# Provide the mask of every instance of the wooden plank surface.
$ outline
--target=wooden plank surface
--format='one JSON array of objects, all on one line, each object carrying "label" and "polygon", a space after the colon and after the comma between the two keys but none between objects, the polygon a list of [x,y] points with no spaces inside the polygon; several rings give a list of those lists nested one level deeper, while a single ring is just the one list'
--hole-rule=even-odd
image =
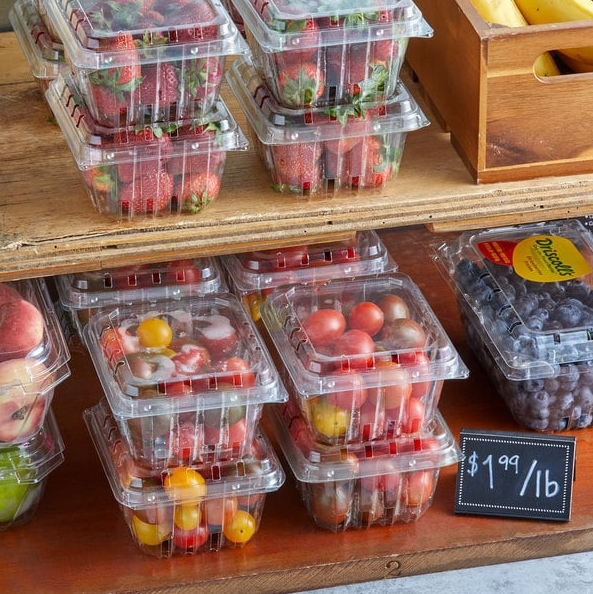
[{"label": "wooden plank surface", "polygon": [[[242,594],[247,591],[275,594],[335,585],[564,554],[593,549],[593,429],[565,433],[577,437],[577,458],[571,521],[564,523],[472,516],[458,516],[453,513],[456,467],[447,467],[441,472],[433,506],[415,523],[334,533],[317,527],[307,515],[290,476],[280,491],[267,496],[260,530],[249,544],[241,549],[163,559],[147,556],[134,544],[115,501],[82,420],[82,411],[99,400],[102,392],[87,354],[80,347],[73,348],[72,377],[59,386],[54,397],[54,409],[66,447],[64,464],[50,475],[38,513],[29,523],[2,533],[3,553],[0,557],[0,591],[4,594],[132,594]],[[507,430],[520,430],[494,392],[466,344],[454,297],[429,258],[428,245],[452,236],[417,228],[381,232],[382,238],[402,270],[416,281],[471,371],[469,379],[446,382],[439,407],[457,439],[462,427]]]},{"label": "wooden plank surface", "polygon": [[[308,200],[279,194],[270,189],[270,182],[253,148],[246,152],[230,153],[219,198],[197,217],[185,216],[118,222],[96,212],[84,190],[79,173],[58,127],[54,124],[33,78],[24,66],[25,60],[12,33],[0,34],[0,145],[3,149],[0,170],[0,280],[95,269],[131,263],[140,258],[152,262],[170,258],[242,251],[255,245],[267,247],[316,241],[328,236],[340,237],[364,228],[380,229],[417,224],[462,226],[493,217],[513,218],[519,212],[523,220],[541,220],[551,211],[556,216],[575,217],[591,210],[592,176],[533,179],[528,185],[519,182],[476,186],[449,141],[449,137],[436,124],[409,134],[399,176],[382,191],[361,191]],[[241,111],[225,88],[223,93],[234,116],[248,132]]]}]

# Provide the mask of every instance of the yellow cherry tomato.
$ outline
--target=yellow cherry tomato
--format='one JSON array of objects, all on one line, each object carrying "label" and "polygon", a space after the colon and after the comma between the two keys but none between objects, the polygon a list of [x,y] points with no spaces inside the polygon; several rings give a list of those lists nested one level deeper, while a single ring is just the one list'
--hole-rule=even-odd
[{"label": "yellow cherry tomato", "polygon": [[171,534],[171,527],[166,524],[151,524],[142,520],[135,514],[132,516],[131,527],[131,531],[138,542],[150,546],[155,546],[160,544],[167,540]]},{"label": "yellow cherry tomato", "polygon": [[162,348],[166,347],[170,344],[173,335],[171,327],[166,321],[160,318],[147,318],[138,325],[136,332],[139,342],[142,347],[151,348],[158,347]]},{"label": "yellow cherry tomato", "polygon": [[315,429],[322,435],[331,438],[343,436],[346,432],[350,424],[351,416],[350,411],[333,405],[321,400],[311,403],[312,411],[312,419]]},{"label": "yellow cherry tomato", "polygon": [[199,505],[180,505],[175,507],[174,514],[174,523],[179,528],[187,531],[196,529],[200,523],[202,518],[202,512]]},{"label": "yellow cherry tomato", "polygon": [[204,478],[200,473],[189,467],[180,466],[172,469],[165,477],[163,484],[166,493],[170,499],[175,501],[181,505],[185,505],[189,506],[196,505],[206,496],[207,486]]},{"label": "yellow cherry tomato", "polygon": [[256,530],[256,520],[249,512],[239,509],[233,516],[230,522],[226,523],[223,528],[223,533],[226,539],[234,543],[240,544],[245,543],[251,539]]}]

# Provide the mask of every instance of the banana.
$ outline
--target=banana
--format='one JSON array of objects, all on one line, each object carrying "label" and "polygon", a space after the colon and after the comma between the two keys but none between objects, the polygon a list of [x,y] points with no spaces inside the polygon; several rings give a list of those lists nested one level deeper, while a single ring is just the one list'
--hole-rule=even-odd
[{"label": "banana", "polygon": [[[593,0],[515,0],[516,4],[528,23],[532,25],[587,20],[593,20]],[[557,50],[559,54],[568,58],[567,65],[572,68],[570,61],[578,68],[577,72],[584,72],[593,71],[593,46],[587,47],[563,49]]]},{"label": "banana", "polygon": [[[529,24],[514,0],[471,0],[474,6],[482,18],[486,21],[510,27],[525,27]],[[547,52],[542,54],[535,60],[534,67],[535,73],[541,77],[560,75],[560,72],[551,54]]]}]

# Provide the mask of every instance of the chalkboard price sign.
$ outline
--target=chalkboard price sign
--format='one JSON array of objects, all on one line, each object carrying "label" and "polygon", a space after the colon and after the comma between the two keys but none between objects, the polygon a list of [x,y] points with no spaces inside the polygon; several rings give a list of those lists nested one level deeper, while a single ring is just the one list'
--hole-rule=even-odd
[{"label": "chalkboard price sign", "polygon": [[570,519],[576,448],[575,437],[464,429],[460,433],[460,447],[464,456],[458,466],[455,507],[455,512],[461,514],[493,515],[536,519],[566,521]]}]

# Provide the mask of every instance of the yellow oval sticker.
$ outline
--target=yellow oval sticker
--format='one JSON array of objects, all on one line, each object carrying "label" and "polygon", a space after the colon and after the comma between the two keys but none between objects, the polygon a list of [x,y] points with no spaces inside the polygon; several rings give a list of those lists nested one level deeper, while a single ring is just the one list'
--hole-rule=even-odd
[{"label": "yellow oval sticker", "polygon": [[567,238],[555,236],[541,235],[526,238],[517,243],[512,253],[512,264],[516,274],[530,281],[545,282],[565,281],[583,276],[591,272],[591,267],[573,243]]}]

